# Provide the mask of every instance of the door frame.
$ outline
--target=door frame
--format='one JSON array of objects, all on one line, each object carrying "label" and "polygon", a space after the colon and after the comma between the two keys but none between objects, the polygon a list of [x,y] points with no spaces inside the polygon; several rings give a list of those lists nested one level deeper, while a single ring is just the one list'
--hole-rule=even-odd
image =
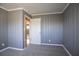
[{"label": "door frame", "polygon": [[[25,18],[27,18],[31,20],[31,18],[29,16],[25,15],[24,14],[23,21],[23,48],[26,48],[25,43],[25,29],[24,31],[25,27],[25,23],[24,22]],[[30,30],[29,29],[29,31],[30,31]],[[29,36],[29,38],[30,38],[30,37]]]}]

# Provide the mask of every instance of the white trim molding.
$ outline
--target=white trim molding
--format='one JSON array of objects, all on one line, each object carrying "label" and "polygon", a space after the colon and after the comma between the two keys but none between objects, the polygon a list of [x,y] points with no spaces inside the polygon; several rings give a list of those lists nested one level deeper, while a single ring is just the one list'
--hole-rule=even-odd
[{"label": "white trim molding", "polygon": [[24,8],[16,8],[14,9],[10,9],[6,11],[11,11],[20,10],[24,10]]},{"label": "white trim molding", "polygon": [[[66,52],[67,52],[69,56],[73,56],[71,54],[66,48],[63,44],[50,44],[42,43],[38,45],[50,45],[55,46],[59,46],[63,47]],[[5,48],[0,50],[0,52],[2,52],[8,49],[19,50],[21,51],[25,49],[16,48],[12,47],[7,47]]]},{"label": "white trim molding", "polygon": [[20,8],[8,9],[2,6],[0,6],[0,8],[5,9],[3,10],[10,11],[21,10],[26,10],[24,8]]},{"label": "white trim molding", "polygon": [[5,10],[7,11],[9,10],[3,7],[1,5],[0,8]]},{"label": "white trim molding", "polygon": [[36,14],[32,14],[32,16],[44,15],[56,14],[62,14],[64,12],[53,12],[51,13],[44,13]]},{"label": "white trim molding", "polygon": [[62,9],[62,14],[70,4],[71,3],[67,3],[63,10]]},{"label": "white trim molding", "polygon": [[8,47],[5,48],[0,50],[0,52],[2,52],[8,49]]},{"label": "white trim molding", "polygon": [[59,46],[63,47],[66,52],[67,52],[69,56],[73,56],[71,54],[66,48],[63,44],[51,44],[41,43],[41,45],[50,45],[55,46]]},{"label": "white trim molding", "polygon": [[64,49],[69,55],[69,56],[73,56],[71,54],[63,44],[62,46]]},{"label": "white trim molding", "polygon": [[30,13],[32,16],[43,15],[55,14],[62,14],[69,5],[71,3],[67,3],[67,4],[61,12],[58,12],[46,13],[35,14],[31,14],[28,10],[23,9],[25,8],[20,8],[8,9],[2,6],[0,6],[0,8],[5,9],[3,10],[9,11],[20,10],[24,10],[26,12]]},{"label": "white trim molding", "polygon": [[25,49],[16,48],[12,47],[7,47],[2,49],[1,48],[0,52],[2,52],[8,49],[19,50],[21,51]]},{"label": "white trim molding", "polygon": [[19,50],[25,50],[20,48],[9,47],[8,48],[8,49]]},{"label": "white trim molding", "polygon": [[41,43],[41,45],[47,45],[58,46],[62,46],[62,44],[53,44]]}]

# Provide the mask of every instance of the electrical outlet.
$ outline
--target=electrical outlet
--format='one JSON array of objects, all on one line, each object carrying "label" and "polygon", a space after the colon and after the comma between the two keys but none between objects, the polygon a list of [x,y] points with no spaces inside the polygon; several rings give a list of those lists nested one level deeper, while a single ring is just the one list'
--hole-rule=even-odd
[{"label": "electrical outlet", "polygon": [[3,44],[2,42],[2,46],[5,46],[4,42]]},{"label": "electrical outlet", "polygon": [[51,42],[51,40],[48,41]]}]

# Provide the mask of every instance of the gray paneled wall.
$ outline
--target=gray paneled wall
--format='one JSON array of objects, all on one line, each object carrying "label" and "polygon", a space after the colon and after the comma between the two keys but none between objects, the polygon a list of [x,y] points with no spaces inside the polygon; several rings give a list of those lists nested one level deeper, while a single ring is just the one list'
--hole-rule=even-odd
[{"label": "gray paneled wall", "polygon": [[7,18],[8,12],[0,8],[0,49],[2,49],[8,46],[8,34],[7,36],[8,32],[8,22],[7,24],[8,20]]},{"label": "gray paneled wall", "polygon": [[8,14],[8,46],[18,48],[23,48],[23,11],[22,10],[19,10],[15,11],[9,11]]},{"label": "gray paneled wall", "polygon": [[70,4],[66,10],[65,9],[64,16],[64,42],[63,43],[65,46],[69,51],[72,55],[79,55],[79,4]]},{"label": "gray paneled wall", "polygon": [[[64,14],[60,14],[49,15],[39,16],[39,18],[40,16],[42,20],[41,21],[41,43],[56,44],[61,44],[63,41],[63,43],[65,46],[69,51],[72,55],[79,55],[79,35],[78,37],[79,33],[79,4],[70,4],[68,8],[64,11]],[[24,43],[23,38],[23,18],[24,20],[23,16],[24,18],[23,13],[23,11],[21,10],[16,11],[12,11],[8,12],[0,8],[0,49],[2,49],[8,46],[13,47],[19,48],[23,48],[23,41]],[[63,16],[64,15],[64,32],[63,29]],[[63,31],[64,33],[64,40],[63,37]],[[4,43],[3,45],[5,46],[2,46],[2,44],[3,42]],[[29,16],[31,17],[30,14]],[[8,16],[8,20],[7,18]]]},{"label": "gray paneled wall", "polygon": [[59,14],[52,14],[54,15],[49,15],[41,16],[41,43],[55,44],[61,44],[63,40],[63,15]]},{"label": "gray paneled wall", "polygon": [[31,17],[31,15],[30,15],[24,11],[22,10],[16,10],[18,11],[14,10],[16,11],[9,11],[8,14],[8,46],[11,47],[20,48],[24,48],[24,15],[29,16],[27,17]]},{"label": "gray paneled wall", "polygon": [[[47,15],[35,16],[32,18],[37,18],[41,17],[41,43],[54,44],[62,44],[63,38],[63,15],[61,14],[55,14],[51,15]],[[50,41],[50,42],[49,43],[49,41]]]}]

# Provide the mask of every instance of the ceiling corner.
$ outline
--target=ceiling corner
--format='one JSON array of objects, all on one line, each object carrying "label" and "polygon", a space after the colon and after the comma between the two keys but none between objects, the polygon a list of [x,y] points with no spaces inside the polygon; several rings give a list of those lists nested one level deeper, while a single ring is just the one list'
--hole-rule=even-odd
[{"label": "ceiling corner", "polygon": [[2,6],[0,6],[0,8],[4,9],[4,10],[8,11],[8,9],[7,9]]},{"label": "ceiling corner", "polygon": [[62,14],[70,4],[71,3],[67,3],[63,10],[62,9]]}]

